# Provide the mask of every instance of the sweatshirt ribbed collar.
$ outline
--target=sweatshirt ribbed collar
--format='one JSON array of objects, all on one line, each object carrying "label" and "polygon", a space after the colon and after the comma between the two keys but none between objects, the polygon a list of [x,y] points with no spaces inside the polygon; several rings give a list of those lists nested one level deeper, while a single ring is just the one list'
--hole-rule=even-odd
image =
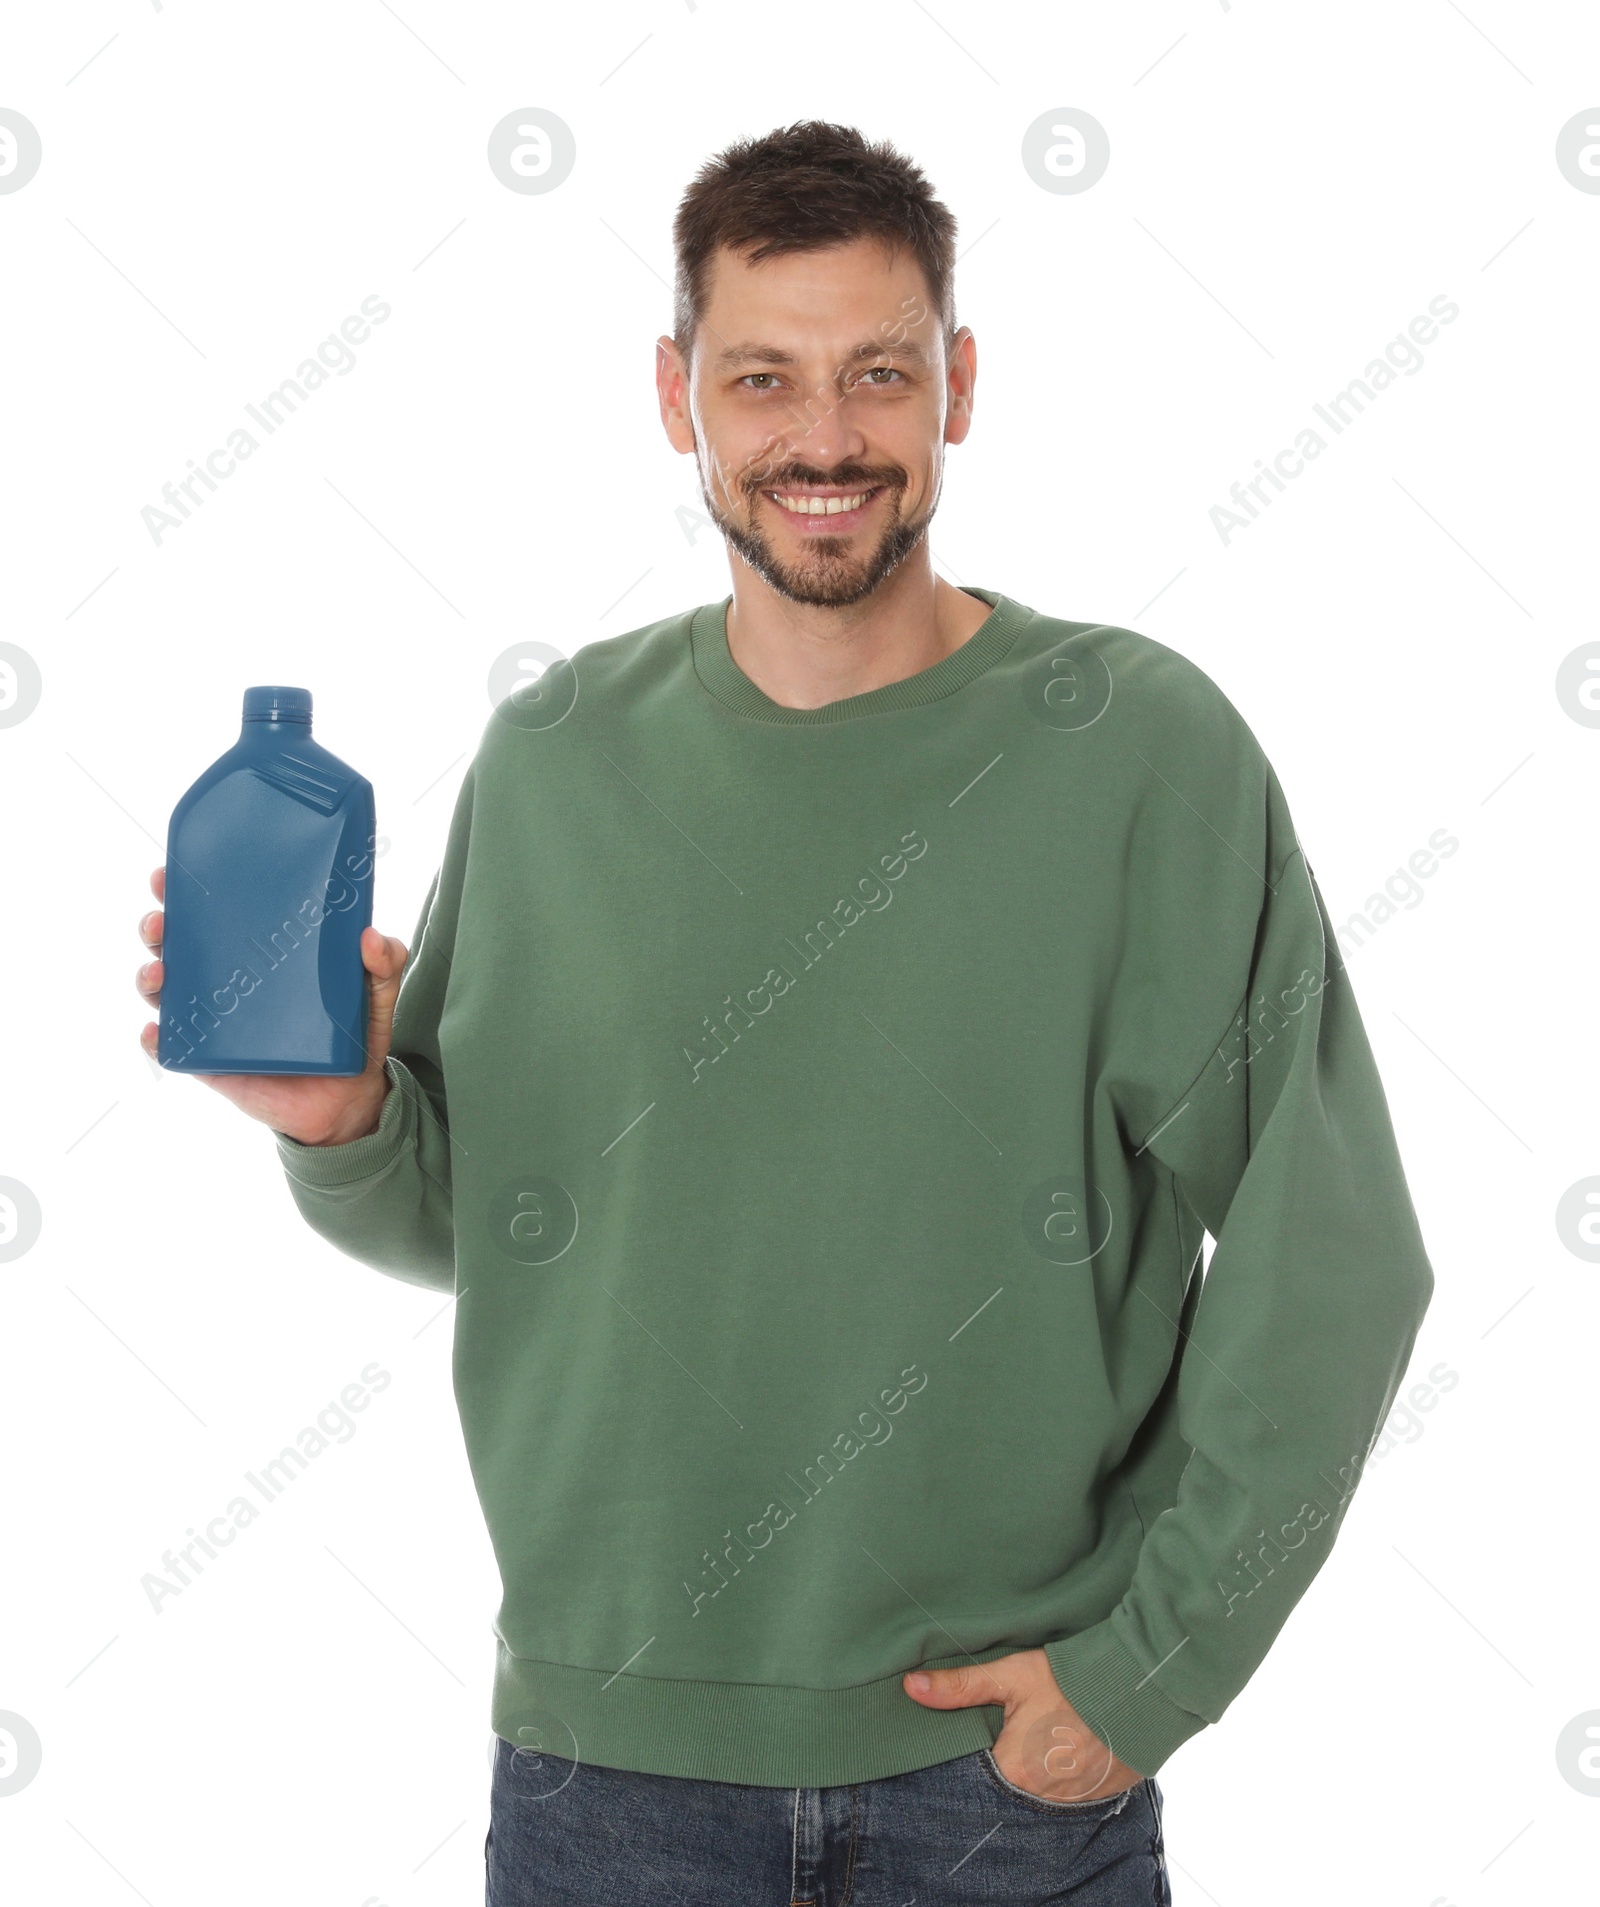
[{"label": "sweatshirt ribbed collar", "polygon": [[732,595],[693,611],[690,627],[692,656],[697,675],[708,691],[737,713],[753,720],[802,725],[829,724],[871,714],[920,706],[944,698],[976,679],[1008,652],[1033,612],[998,592],[969,586],[966,592],[991,605],[992,613],[960,647],[923,671],[872,690],[814,708],[792,708],[770,699],[736,664],[729,649],[725,622]]}]

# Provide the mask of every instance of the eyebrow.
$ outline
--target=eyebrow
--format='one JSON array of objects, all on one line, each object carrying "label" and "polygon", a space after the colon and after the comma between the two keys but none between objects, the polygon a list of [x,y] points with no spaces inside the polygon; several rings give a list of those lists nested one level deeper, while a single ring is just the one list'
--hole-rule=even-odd
[{"label": "eyebrow", "polygon": [[[740,364],[793,365],[799,362],[795,355],[771,344],[752,341],[725,345],[712,360],[719,369],[729,369]],[[929,352],[919,343],[906,337],[897,344],[867,341],[860,344],[843,359],[844,364],[890,359],[922,365],[930,362]]]}]

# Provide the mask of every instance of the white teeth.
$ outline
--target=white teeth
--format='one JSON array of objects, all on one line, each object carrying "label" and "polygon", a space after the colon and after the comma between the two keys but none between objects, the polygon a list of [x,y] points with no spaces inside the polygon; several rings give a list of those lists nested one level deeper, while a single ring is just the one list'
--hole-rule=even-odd
[{"label": "white teeth", "polygon": [[852,496],[808,497],[791,497],[781,493],[770,493],[779,504],[791,513],[802,514],[837,514],[857,508],[864,503],[869,493],[862,492]]}]

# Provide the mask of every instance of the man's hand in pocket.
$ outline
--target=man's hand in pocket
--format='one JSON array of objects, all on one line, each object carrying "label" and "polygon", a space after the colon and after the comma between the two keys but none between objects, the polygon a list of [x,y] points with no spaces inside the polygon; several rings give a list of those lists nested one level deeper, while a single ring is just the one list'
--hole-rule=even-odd
[{"label": "man's hand in pocket", "polygon": [[951,1709],[998,1703],[1004,1707],[1005,1722],[992,1752],[1005,1780],[1046,1800],[1071,1801],[1105,1798],[1137,1784],[1143,1777],[1090,1731],[1058,1687],[1044,1650],[1036,1647],[984,1663],[913,1672],[902,1678],[906,1693],[928,1708]]}]

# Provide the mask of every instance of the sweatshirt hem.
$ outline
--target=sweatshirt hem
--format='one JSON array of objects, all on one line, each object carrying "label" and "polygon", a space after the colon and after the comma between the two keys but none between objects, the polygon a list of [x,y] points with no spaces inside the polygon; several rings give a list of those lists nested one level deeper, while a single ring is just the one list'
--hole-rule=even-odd
[{"label": "sweatshirt hem", "polygon": [[491,1711],[492,1730],[512,1745],[633,1772],[783,1788],[846,1785],[920,1770],[994,1745],[1004,1721],[999,1704],[949,1710],[925,1708],[904,1691],[901,1677],[915,1667],[940,1668],[990,1661],[1017,1651],[1015,1643],[912,1665],[882,1680],[829,1689],[647,1677],[581,1668],[514,1655],[500,1642],[497,1651]]}]

